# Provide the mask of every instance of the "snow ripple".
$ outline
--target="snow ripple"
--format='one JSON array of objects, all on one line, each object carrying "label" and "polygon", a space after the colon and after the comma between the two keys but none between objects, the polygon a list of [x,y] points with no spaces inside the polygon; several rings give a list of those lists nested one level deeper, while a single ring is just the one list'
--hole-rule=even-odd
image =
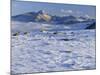
[{"label": "snow ripple", "polygon": [[[95,30],[80,30],[76,31],[61,31],[57,34],[56,35],[48,32],[49,33],[41,33],[35,34],[32,32],[25,35],[12,36],[12,63],[11,65],[12,69],[12,73],[16,74],[17,73],[26,73],[43,72],[60,71],[74,70],[89,69],[95,69]],[[68,40],[63,40],[66,39]],[[72,39],[74,40],[71,40]]]}]

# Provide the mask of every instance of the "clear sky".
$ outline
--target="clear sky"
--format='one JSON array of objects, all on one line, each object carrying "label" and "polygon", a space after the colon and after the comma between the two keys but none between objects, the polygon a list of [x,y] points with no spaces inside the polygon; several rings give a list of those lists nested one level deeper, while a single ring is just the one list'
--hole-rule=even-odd
[{"label": "clear sky", "polygon": [[49,3],[37,2],[23,1],[12,1],[12,14],[13,16],[16,15],[22,14],[28,12],[34,12],[35,11],[36,12],[40,10],[43,10],[47,13],[53,15],[61,15],[59,16],[69,15],[84,16],[90,17],[88,16],[95,18],[96,14],[96,7],[95,6],[83,5],[79,5],[67,4],[63,4]]}]

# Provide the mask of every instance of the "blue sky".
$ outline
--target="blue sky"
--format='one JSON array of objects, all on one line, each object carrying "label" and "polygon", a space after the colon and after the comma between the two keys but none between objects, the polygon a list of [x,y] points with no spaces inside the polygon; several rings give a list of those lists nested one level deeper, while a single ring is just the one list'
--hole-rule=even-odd
[{"label": "blue sky", "polygon": [[84,16],[91,17],[95,18],[96,14],[95,16],[96,12],[96,7],[95,6],[83,5],[79,5],[67,4],[63,4],[49,3],[37,2],[23,1],[12,1],[12,16],[22,14],[27,12],[31,12],[35,11],[36,12],[40,10],[43,10],[47,13],[53,15],[61,15],[59,16],[69,15]]}]

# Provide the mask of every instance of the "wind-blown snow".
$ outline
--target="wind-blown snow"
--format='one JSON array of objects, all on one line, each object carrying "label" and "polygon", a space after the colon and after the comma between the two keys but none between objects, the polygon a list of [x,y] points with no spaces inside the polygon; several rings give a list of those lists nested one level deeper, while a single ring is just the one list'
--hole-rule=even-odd
[{"label": "wind-blown snow", "polygon": [[55,34],[54,35],[54,31],[40,32],[28,32],[28,34],[20,34],[16,36],[12,36],[12,65],[11,63],[12,70],[11,68],[13,74],[20,73],[26,73],[43,72],[59,71],[76,70],[91,69],[95,69],[95,34],[95,30],[74,30],[68,31],[62,30],[64,31],[59,31]]}]

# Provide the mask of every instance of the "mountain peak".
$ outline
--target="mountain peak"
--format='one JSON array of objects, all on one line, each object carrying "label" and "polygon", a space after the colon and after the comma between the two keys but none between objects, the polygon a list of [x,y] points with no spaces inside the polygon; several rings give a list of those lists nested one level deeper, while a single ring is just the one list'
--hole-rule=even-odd
[{"label": "mountain peak", "polygon": [[44,10],[39,10],[41,11],[38,11],[36,19],[36,21],[44,21],[49,22],[51,20],[52,16],[48,15],[49,14],[46,14]]},{"label": "mountain peak", "polygon": [[38,10],[38,14],[45,14],[45,11],[44,10],[40,10],[39,12]]}]

